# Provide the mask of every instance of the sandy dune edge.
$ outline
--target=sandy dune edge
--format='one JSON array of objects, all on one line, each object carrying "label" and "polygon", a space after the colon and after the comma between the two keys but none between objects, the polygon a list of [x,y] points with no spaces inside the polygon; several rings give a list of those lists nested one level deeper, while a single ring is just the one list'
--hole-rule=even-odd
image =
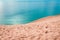
[{"label": "sandy dune edge", "polygon": [[13,25],[0,25],[0,40],[60,40],[60,15],[56,16],[51,16],[43,18],[37,20],[27,24],[23,24]]}]

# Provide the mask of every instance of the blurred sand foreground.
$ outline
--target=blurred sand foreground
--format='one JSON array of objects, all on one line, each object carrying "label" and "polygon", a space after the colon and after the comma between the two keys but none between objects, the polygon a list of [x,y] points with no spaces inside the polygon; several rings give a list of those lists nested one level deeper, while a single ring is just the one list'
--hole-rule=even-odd
[{"label": "blurred sand foreground", "polygon": [[51,16],[39,19],[30,23],[27,24],[23,24],[19,25],[21,24],[17,25],[0,25],[0,40],[60,40],[60,15],[56,16]]}]

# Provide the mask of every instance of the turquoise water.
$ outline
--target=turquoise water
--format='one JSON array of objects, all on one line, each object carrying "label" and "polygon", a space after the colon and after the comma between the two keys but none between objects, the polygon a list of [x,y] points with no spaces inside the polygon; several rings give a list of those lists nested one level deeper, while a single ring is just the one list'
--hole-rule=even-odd
[{"label": "turquoise water", "polygon": [[0,15],[3,15],[1,16],[0,17],[0,24],[23,24],[28,23],[33,21],[44,17],[49,16],[60,14],[60,0],[0,0],[0,7],[2,7],[0,10]]}]

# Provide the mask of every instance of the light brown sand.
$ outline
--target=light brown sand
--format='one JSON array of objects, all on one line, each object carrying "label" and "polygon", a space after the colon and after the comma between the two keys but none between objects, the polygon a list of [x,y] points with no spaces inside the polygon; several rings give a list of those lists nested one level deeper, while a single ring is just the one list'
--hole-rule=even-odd
[{"label": "light brown sand", "polygon": [[27,24],[17,25],[0,25],[0,40],[60,40],[60,15],[58,16],[52,16],[43,18],[35,21]]}]

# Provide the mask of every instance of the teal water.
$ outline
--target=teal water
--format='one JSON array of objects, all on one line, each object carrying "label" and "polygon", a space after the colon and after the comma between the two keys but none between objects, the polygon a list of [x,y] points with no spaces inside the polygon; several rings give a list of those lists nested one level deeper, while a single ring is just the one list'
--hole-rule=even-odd
[{"label": "teal water", "polygon": [[[0,3],[2,6],[0,6],[1,7],[3,8],[0,10],[0,15],[2,14],[2,16],[0,16],[0,17],[0,24],[23,24],[28,23],[33,21],[47,16],[51,16],[55,15],[60,14],[60,0],[0,0],[1,3],[2,1],[2,4]],[[1,11],[2,9],[2,12]]]}]

